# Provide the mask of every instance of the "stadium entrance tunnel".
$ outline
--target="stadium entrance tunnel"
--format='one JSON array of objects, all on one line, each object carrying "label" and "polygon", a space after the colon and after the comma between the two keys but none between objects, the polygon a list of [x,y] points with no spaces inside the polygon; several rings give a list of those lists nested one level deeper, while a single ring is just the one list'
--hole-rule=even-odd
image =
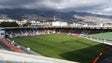
[{"label": "stadium entrance tunnel", "polygon": [[[67,60],[74,61],[81,63],[92,63],[95,57],[100,53],[102,49],[106,47],[104,44],[98,44],[98,45],[86,47],[87,48],[82,48],[82,49],[69,52],[67,52],[59,55],[61,56],[61,57]],[[107,46],[108,46],[108,45],[107,44]]]}]

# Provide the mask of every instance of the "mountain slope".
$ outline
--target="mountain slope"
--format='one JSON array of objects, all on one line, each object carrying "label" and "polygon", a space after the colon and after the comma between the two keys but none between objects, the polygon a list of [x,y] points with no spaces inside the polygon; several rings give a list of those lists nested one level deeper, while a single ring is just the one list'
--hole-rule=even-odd
[{"label": "mountain slope", "polygon": [[76,11],[72,12],[65,12],[53,11],[54,10],[49,11],[51,10],[47,11],[42,10],[28,9],[0,9],[0,18],[2,18],[7,19],[7,18],[19,20],[27,19],[30,20],[53,20],[53,16],[55,15],[57,20],[66,21],[74,21],[77,19],[73,17],[75,16],[73,15],[84,16],[92,16],[106,18],[111,18],[112,16],[101,15],[88,13],[84,12],[74,12]]}]

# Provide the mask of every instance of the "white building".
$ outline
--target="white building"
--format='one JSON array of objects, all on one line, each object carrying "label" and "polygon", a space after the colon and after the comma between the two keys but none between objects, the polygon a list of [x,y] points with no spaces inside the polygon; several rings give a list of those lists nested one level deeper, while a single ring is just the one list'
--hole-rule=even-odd
[{"label": "white building", "polygon": [[[74,15],[75,18],[82,19],[84,23],[85,22],[89,22],[97,24],[99,26],[100,23],[112,23],[112,19],[108,18],[104,18],[91,16],[80,16]],[[101,24],[101,26],[102,26],[102,25]]]},{"label": "white building", "polygon": [[24,21],[17,21],[15,22],[19,25],[22,25],[28,22],[27,20],[22,20]]},{"label": "white building", "polygon": [[52,26],[62,26],[60,27],[68,26],[68,23],[66,22],[55,21],[57,22],[52,22]]},{"label": "white building", "polygon": [[15,22],[15,20],[11,19],[0,19],[0,23],[3,22]]}]

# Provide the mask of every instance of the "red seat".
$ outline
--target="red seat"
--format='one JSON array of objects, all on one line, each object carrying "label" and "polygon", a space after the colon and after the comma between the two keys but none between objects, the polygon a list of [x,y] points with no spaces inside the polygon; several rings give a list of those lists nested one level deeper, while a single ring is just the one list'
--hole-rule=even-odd
[{"label": "red seat", "polygon": [[24,51],[19,48],[18,48],[15,46],[11,44],[5,39],[1,39],[0,42],[1,42],[9,48],[11,48],[9,49],[15,52],[24,53],[26,53]]}]

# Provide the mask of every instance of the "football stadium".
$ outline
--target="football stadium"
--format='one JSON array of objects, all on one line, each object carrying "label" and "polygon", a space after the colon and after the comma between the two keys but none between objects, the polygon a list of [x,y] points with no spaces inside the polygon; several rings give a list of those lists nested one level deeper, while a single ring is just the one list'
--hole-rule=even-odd
[{"label": "football stadium", "polygon": [[0,63],[112,63],[112,0],[0,0]]},{"label": "football stadium", "polygon": [[[0,49],[1,47],[0,54],[0,58],[1,62],[18,63],[107,63],[112,62],[111,45],[112,45],[111,40],[112,40],[111,35],[112,35],[111,28],[105,27],[3,27],[5,28],[1,28],[0,33],[1,33],[0,38]],[[19,58],[17,59],[13,60],[15,59],[13,58]]]}]

